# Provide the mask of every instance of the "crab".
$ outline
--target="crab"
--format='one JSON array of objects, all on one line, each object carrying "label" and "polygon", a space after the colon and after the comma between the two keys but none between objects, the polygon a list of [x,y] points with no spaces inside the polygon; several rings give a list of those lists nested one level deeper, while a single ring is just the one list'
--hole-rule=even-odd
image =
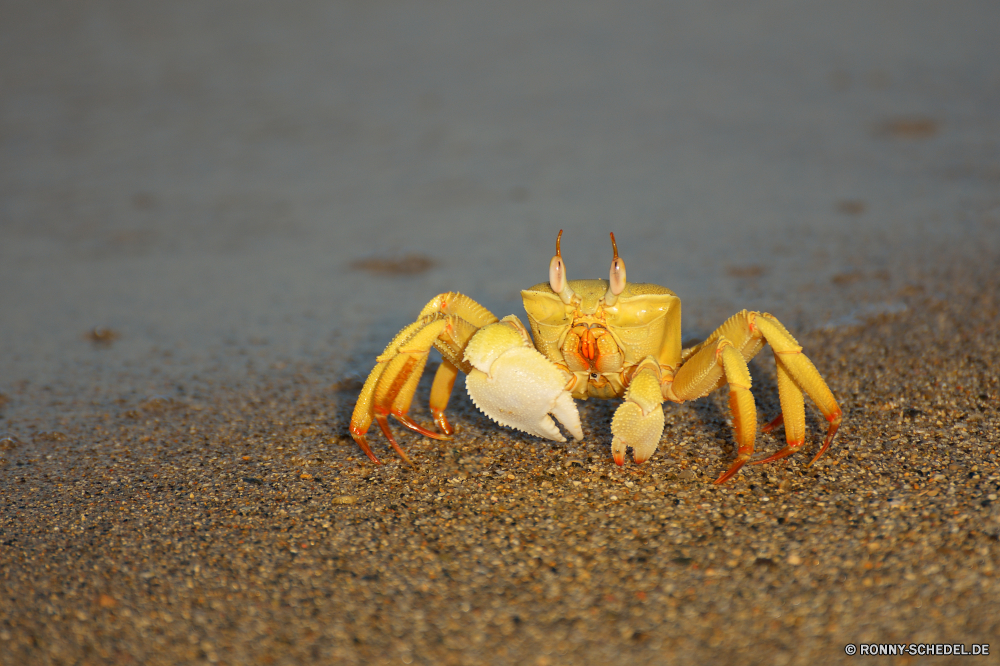
[{"label": "crab", "polygon": [[[748,363],[768,343],[774,352],[781,413],[761,429],[766,433],[784,423],[786,446],[755,464],[777,461],[804,448],[806,432],[804,393],[816,404],[828,423],[825,439],[810,465],[828,450],[842,421],[842,412],[826,383],[790,332],[771,314],[744,310],[728,319],[702,343],[681,349],[681,301],[673,291],[659,285],[627,282],[625,266],[611,232],[613,252],[609,279],[568,280],[561,252],[561,229],[549,270],[549,280],[521,292],[532,334],[514,314],[499,319],[468,296],[453,291],[433,297],[412,323],[397,334],[378,358],[361,390],[350,422],[351,435],[372,462],[380,464],[366,438],[373,419],[403,461],[413,465],[388,426],[390,415],[412,431],[437,440],[449,439],[454,431],[444,413],[459,371],[466,374],[466,388],[474,404],[495,423],[551,440],[566,442],[552,417],[578,442],[584,438],[575,400],[625,398],[613,416],[611,452],[616,465],[622,466],[630,449],[636,465],[644,462],[654,454],[664,430],[663,402],[681,403],[700,398],[727,384],[737,455],[731,466],[714,481],[720,485],[736,475],[753,454],[758,420]],[[430,410],[439,433],[418,424],[407,414],[432,346],[443,356],[430,390]]]}]

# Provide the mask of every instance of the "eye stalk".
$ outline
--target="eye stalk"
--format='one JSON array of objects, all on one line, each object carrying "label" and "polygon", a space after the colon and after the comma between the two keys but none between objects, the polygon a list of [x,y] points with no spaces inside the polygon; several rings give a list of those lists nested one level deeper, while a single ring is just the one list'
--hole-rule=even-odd
[{"label": "eye stalk", "polygon": [[626,284],[626,270],[624,261],[619,257],[617,245],[612,231],[610,234],[614,255],[611,265],[609,277],[609,286],[604,299],[606,305],[610,306],[616,303],[619,295],[624,291]]},{"label": "eye stalk", "polygon": [[561,236],[564,231],[560,230],[557,236],[556,249],[556,254],[552,259],[550,263],[549,276],[550,285],[553,291],[558,294],[563,303],[569,305],[575,297],[575,293],[569,286],[567,281],[565,264],[561,256]]}]

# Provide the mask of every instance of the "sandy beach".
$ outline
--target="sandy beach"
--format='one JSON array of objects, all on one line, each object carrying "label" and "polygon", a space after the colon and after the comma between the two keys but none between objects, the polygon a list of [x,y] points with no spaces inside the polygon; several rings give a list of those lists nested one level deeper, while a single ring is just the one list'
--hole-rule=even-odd
[{"label": "sandy beach", "polygon": [[[385,466],[373,466],[344,432],[358,385],[352,380],[330,383],[304,365],[250,377],[238,386],[216,386],[210,379],[178,385],[173,396],[66,395],[55,386],[18,386],[4,397],[10,405],[31,404],[1,444],[4,608],[0,613],[0,653],[8,663],[641,663],[848,663],[847,643],[990,643],[1000,630],[997,612],[1000,520],[998,274],[963,273],[944,297],[909,294],[905,313],[801,339],[845,409],[845,423],[832,450],[811,467],[806,464],[815,445],[787,461],[747,468],[722,488],[710,484],[734,454],[723,395],[667,409],[667,427],[659,452],[643,466],[615,467],[609,452],[611,403],[583,403],[585,441],[564,446],[495,427],[460,393],[454,400],[455,440],[442,443],[398,432],[418,468],[408,468],[376,437]],[[777,411],[773,361],[754,362],[759,409],[765,418]],[[963,657],[907,657],[897,663],[950,663]],[[781,441],[763,435],[757,448],[776,451]],[[823,435],[817,419],[810,439]]]}]

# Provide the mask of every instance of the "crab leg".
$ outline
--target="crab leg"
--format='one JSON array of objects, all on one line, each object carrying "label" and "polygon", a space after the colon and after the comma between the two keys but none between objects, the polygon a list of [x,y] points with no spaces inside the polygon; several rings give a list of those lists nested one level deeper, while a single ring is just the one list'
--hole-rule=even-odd
[{"label": "crab leg", "polygon": [[[755,401],[750,390],[752,383],[746,359],[734,342],[724,335],[713,335],[715,344],[711,346],[702,345],[699,351],[687,359],[675,376],[672,388],[677,397],[682,400],[697,399],[726,383],[730,386],[729,402],[733,420],[734,433],[738,448],[737,457],[731,467],[716,480],[717,485],[723,483],[736,474],[749,459],[754,450],[757,421]],[[722,326],[723,330],[734,321],[732,319]]]},{"label": "crab leg", "polygon": [[[780,451],[766,458],[752,463],[757,464],[778,460],[797,451],[804,445],[805,437],[805,422],[804,399],[802,391],[797,387],[782,362],[776,362],[776,370],[779,398],[781,406],[781,412],[770,422],[761,428],[763,433],[768,433],[784,423],[785,428],[786,446]],[[790,417],[785,419],[786,413]]]},{"label": "crab leg", "polygon": [[829,447],[842,421],[842,412],[828,386],[813,364],[802,352],[802,348],[778,320],[767,313],[750,313],[749,321],[751,327],[756,328],[773,349],[776,362],[778,385],[782,414],[766,427],[767,432],[783,421],[786,434],[786,446],[771,456],[755,463],[756,464],[778,460],[795,452],[803,446],[805,437],[804,391],[817,405],[829,424],[823,445],[810,463],[815,462]]},{"label": "crab leg", "polygon": [[424,321],[417,321],[401,330],[386,347],[382,354],[377,357],[375,366],[369,374],[360,393],[353,412],[350,427],[351,434],[360,447],[373,462],[380,464],[378,459],[371,450],[366,438],[366,434],[375,416],[373,409],[373,397],[377,384],[390,360],[394,358],[400,346],[412,337],[415,331],[424,326]]},{"label": "crab leg", "polygon": [[[404,460],[411,462],[391,434],[387,418],[390,413],[406,426],[422,434],[436,438],[447,437],[421,428],[406,415],[434,339],[442,332],[448,323],[447,319],[438,319],[430,322],[420,321],[408,327],[401,333],[403,340],[378,358],[379,363],[369,376],[355,409],[351,427],[352,435],[373,462],[378,462],[367,445],[364,435],[373,417],[393,447]],[[359,409],[363,409],[364,401],[365,413],[358,415]]]},{"label": "crab leg", "polygon": [[[373,462],[380,463],[368,444],[366,434],[372,422],[376,422],[400,457],[410,462],[394,438],[388,424],[390,414],[406,427],[422,435],[436,439],[447,439],[452,430],[443,413],[458,370],[468,371],[472,367],[462,359],[465,346],[480,326],[496,321],[495,317],[484,308],[464,295],[451,292],[435,297],[425,306],[418,320],[400,331],[379,356],[361,391],[352,416],[350,428],[352,436],[360,447]],[[444,434],[435,433],[414,422],[407,414],[432,345],[440,351],[444,359],[435,377],[431,398],[432,413]]]},{"label": "crab leg", "polygon": [[435,374],[430,395],[430,409],[435,422],[440,430],[447,435],[451,435],[453,430],[444,413],[460,368],[445,358]]},{"label": "crab leg", "polygon": [[[742,311],[728,320],[703,343],[684,352],[684,361],[671,387],[678,399],[687,400],[704,396],[728,382],[731,388],[730,401],[738,450],[737,460],[715,483],[723,483],[734,475],[752,455],[756,426],[756,411],[750,390],[750,375],[745,363],[757,354],[765,342],[771,345],[776,359],[778,388],[782,413],[762,429],[766,433],[784,422],[787,446],[775,454],[758,462],[770,462],[794,453],[803,446],[805,438],[804,392],[816,403],[830,424],[825,441],[814,461],[827,450],[840,424],[842,413],[828,387],[813,364],[802,352],[802,348],[776,318],[766,313]],[[715,347],[714,360],[710,350]]]}]

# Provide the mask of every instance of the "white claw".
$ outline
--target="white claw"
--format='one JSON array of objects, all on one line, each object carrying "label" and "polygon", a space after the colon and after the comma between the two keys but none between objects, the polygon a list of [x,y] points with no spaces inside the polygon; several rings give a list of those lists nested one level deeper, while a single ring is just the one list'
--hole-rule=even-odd
[{"label": "white claw", "polygon": [[578,441],[583,438],[579,415],[570,393],[565,388],[567,378],[556,366],[530,345],[520,321],[515,317],[508,317],[499,323],[486,326],[474,336],[467,347],[465,357],[474,368],[466,378],[467,391],[478,408],[497,423],[535,435],[561,442],[566,441],[549,415],[553,414]]}]

